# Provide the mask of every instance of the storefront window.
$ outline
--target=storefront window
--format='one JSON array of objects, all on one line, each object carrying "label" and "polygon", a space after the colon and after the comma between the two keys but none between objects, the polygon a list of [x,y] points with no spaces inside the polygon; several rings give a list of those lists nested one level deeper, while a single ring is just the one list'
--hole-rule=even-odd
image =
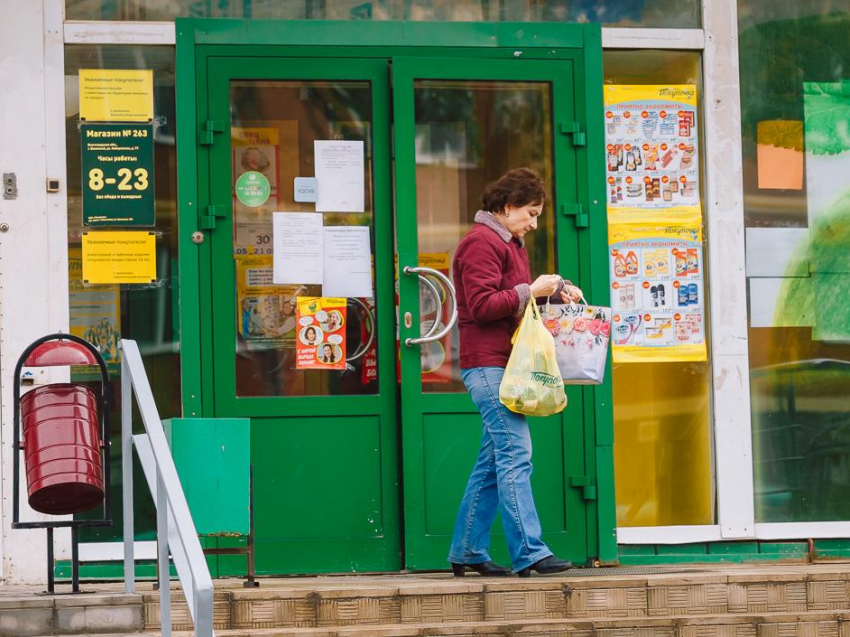
[{"label": "storefront window", "polygon": [[[105,541],[121,538],[121,452],[120,357],[117,347],[118,339],[133,339],[138,343],[161,418],[180,416],[180,360],[177,324],[177,245],[174,56],[174,47],[95,46],[73,45],[65,48],[65,64],[70,315],[71,332],[97,343],[108,364],[111,383],[112,409],[111,415],[113,514],[116,524],[108,529],[82,529],[82,541]],[[154,231],[156,247],[156,282],[152,284],[90,285],[83,283],[81,275],[81,242],[83,232],[106,230],[139,230],[118,225],[94,229],[83,225],[79,81],[80,69],[148,69],[153,71],[154,93],[154,149],[155,227],[141,229]],[[143,480],[135,480],[136,524],[138,538],[154,537],[155,511]],[[83,382],[91,379],[78,369],[74,379]],[[143,475],[137,464],[136,476]]]},{"label": "storefront window", "polygon": [[738,2],[748,295],[749,305],[749,340],[756,523],[850,520],[850,501],[845,497],[850,484],[850,325],[850,182],[850,48],[847,37],[850,21],[847,3],[821,0],[811,3],[753,1]]},{"label": "storefront window", "polygon": [[583,0],[501,0],[495,3],[488,0],[380,0],[374,1],[352,0],[249,0],[218,2],[191,0],[66,0],[66,17],[71,20],[99,20],[170,21],[177,17],[218,18],[365,20],[454,21],[519,21],[600,22],[608,26],[637,27],[695,28],[700,26],[700,3],[696,0],[612,0],[607,2]]},{"label": "storefront window", "polygon": [[[617,269],[617,255],[612,257],[612,303],[616,314],[611,338],[614,344],[613,396],[617,522],[620,527],[711,524],[715,522],[711,416],[711,379],[707,327],[708,310],[704,259],[699,259],[687,269],[678,257],[706,253],[701,188],[703,180],[700,127],[701,105],[700,54],[664,51],[609,51],[604,54],[606,105],[609,94],[638,95],[640,100],[623,97],[623,104],[646,104],[635,109],[606,107],[606,143],[608,160],[609,228],[613,254],[617,234],[634,237],[635,248],[622,251],[623,271]],[[691,248],[676,248],[669,229],[689,226],[695,230]],[[682,100],[682,92],[688,92],[692,111],[667,107]],[[634,262],[631,276],[627,271],[630,258]],[[630,344],[617,352],[618,341]],[[691,128],[689,118],[696,117],[696,129]]]}]

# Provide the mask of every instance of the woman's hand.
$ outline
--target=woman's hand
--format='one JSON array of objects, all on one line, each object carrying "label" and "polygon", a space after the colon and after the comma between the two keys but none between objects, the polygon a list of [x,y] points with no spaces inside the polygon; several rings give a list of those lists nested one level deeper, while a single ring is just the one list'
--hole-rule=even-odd
[{"label": "woman's hand", "polygon": [[562,299],[566,303],[577,303],[582,300],[584,296],[582,290],[576,286],[566,285],[561,292]]},{"label": "woman's hand", "polygon": [[531,295],[533,298],[550,296],[556,292],[562,280],[561,276],[554,274],[553,274],[539,276],[530,286]]}]

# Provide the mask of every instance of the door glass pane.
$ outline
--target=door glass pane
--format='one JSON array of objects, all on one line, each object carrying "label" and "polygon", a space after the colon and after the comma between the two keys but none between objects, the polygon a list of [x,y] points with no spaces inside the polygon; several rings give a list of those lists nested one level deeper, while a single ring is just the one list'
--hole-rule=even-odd
[{"label": "door glass pane", "polygon": [[[375,298],[346,298],[344,311],[326,313],[345,331],[345,347],[329,347],[328,357],[346,360],[345,369],[306,368],[304,355],[297,363],[296,340],[320,343],[307,365],[321,366],[324,345],[333,343],[337,326],[317,319],[312,330],[296,321],[297,298],[323,296],[323,285],[306,280],[284,285],[273,284],[273,213],[310,213],[322,228],[318,232],[330,249],[329,227],[367,227],[370,256],[374,254],[374,224],[372,182],[371,88],[368,82],[340,81],[238,81],[231,83],[231,173],[234,228],[232,249],[237,284],[233,294],[237,326],[236,359],[236,390],[238,396],[289,396],[370,394],[377,393]],[[295,179],[315,177],[315,145],[314,141],[362,142],[363,180],[363,212],[317,212],[317,208],[358,209],[362,206],[337,202],[329,206],[311,201],[295,201]],[[334,149],[355,148],[354,165],[360,162],[361,152],[356,145],[337,144]],[[249,184],[258,182],[260,186],[252,189]],[[374,290],[374,268],[370,278]],[[311,198],[299,193],[298,199]]]},{"label": "door glass pane", "polygon": [[850,292],[850,158],[850,66],[846,63],[847,35],[850,30],[850,5],[846,2],[789,3],[752,0],[738,3],[744,206],[746,230],[746,267],[749,319],[748,341],[752,421],[755,523],[818,522],[850,520],[850,462],[850,316],[847,299]]},{"label": "door glass pane", "polygon": [[[537,171],[551,190],[553,178],[551,111],[551,88],[548,83],[479,81],[420,80],[414,83],[417,220],[420,265],[440,270],[451,278],[451,261],[458,243],[471,227],[485,186],[512,168],[527,166]],[[458,362],[458,332],[456,328],[440,342],[421,345],[423,392],[465,392]],[[555,271],[555,222],[550,198],[543,212],[537,230],[525,238],[533,275]],[[436,319],[448,320],[449,303],[431,303],[433,296],[421,287],[422,291],[421,318],[425,329]]]},{"label": "door glass pane", "polygon": [[[712,373],[710,361],[693,362],[644,362],[614,363],[612,367],[613,408],[615,445],[614,462],[616,485],[617,523],[620,527],[713,524],[715,520],[711,395]],[[702,61],[698,52],[635,50],[629,51],[606,51],[603,58],[606,85],[697,85],[697,95],[702,95],[700,70]],[[705,174],[700,173],[699,182],[704,183]],[[707,243],[703,244],[703,254],[707,254]],[[698,121],[702,121],[703,112],[698,112]]]}]

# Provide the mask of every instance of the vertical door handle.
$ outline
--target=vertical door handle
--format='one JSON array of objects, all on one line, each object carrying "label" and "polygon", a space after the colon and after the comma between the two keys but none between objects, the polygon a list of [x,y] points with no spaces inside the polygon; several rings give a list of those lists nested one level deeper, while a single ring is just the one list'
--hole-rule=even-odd
[{"label": "vertical door handle", "polygon": [[418,267],[404,266],[403,273],[407,275],[415,274],[420,275],[424,274],[437,278],[444,286],[447,292],[447,297],[452,301],[450,319],[443,329],[435,334],[433,328],[427,336],[416,338],[409,338],[405,339],[405,345],[409,347],[415,345],[419,345],[440,340],[446,336],[453,328],[457,320],[457,307],[456,292],[453,284],[447,276],[435,269],[424,267]]},{"label": "vertical door handle", "polygon": [[[424,285],[431,294],[434,300],[434,307],[441,306],[441,294],[436,284],[426,276],[419,279],[420,284]],[[434,335],[440,326],[442,312],[439,312],[430,329],[424,337],[428,338]],[[413,325],[408,325],[406,320],[405,322],[406,327],[409,328]],[[409,312],[405,314],[405,318],[411,314]]]}]

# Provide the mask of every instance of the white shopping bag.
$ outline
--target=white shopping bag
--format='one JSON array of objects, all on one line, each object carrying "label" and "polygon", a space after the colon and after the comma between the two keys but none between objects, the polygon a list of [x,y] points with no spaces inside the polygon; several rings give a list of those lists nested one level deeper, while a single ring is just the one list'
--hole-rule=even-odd
[{"label": "white shopping bag", "polygon": [[582,304],[546,305],[541,307],[541,314],[544,325],[554,338],[556,359],[565,384],[585,385],[603,383],[610,337],[612,308],[587,305],[586,302]]}]

